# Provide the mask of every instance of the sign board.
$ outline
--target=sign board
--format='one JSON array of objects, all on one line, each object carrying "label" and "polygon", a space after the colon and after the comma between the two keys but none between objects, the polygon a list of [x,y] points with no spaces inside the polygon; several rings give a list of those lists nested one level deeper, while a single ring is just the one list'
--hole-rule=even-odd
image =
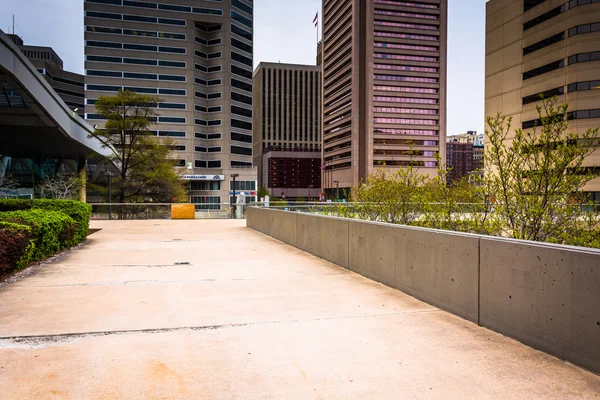
[{"label": "sign board", "polygon": [[224,181],[226,176],[222,175],[183,175],[183,179],[185,180],[198,181]]}]

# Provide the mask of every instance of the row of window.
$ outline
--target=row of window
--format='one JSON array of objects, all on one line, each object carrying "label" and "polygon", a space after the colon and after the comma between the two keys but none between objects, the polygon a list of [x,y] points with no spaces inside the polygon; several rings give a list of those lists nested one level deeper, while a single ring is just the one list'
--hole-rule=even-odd
[{"label": "row of window", "polygon": [[388,155],[411,156],[415,156],[434,157],[434,151],[416,150],[409,150],[403,149],[405,150],[385,149],[374,149],[373,152],[374,155]]},{"label": "row of window", "polygon": [[[557,60],[557,61],[550,63],[523,73],[523,80],[531,79],[532,78],[564,67],[565,63],[564,60]],[[580,53],[568,57],[568,65],[579,63],[594,61],[600,61],[600,51],[596,51],[594,52]]]},{"label": "row of window", "polygon": [[89,76],[111,77],[122,78],[136,79],[151,80],[172,81],[181,82],[186,82],[186,76],[184,75],[153,74],[148,73],[126,72],[115,71],[99,70],[87,70],[86,73]]},{"label": "row of window", "polygon": [[435,25],[415,24],[407,23],[393,22],[387,21],[375,20],[374,23],[377,26],[388,26],[395,27],[412,29],[435,30],[439,30],[439,26]]},{"label": "row of window", "polygon": [[222,120],[205,120],[197,118],[195,118],[194,121],[195,125],[204,126],[221,126],[222,124]]},{"label": "row of window", "polygon": [[222,149],[220,146],[210,147],[199,146],[195,146],[194,149],[195,152],[214,153],[219,153],[223,150]]},{"label": "row of window", "polygon": [[[556,88],[524,97],[523,100],[523,105],[531,103],[536,102],[544,98],[549,98],[553,96],[561,95],[565,93],[565,88],[561,86],[561,87]],[[568,93],[578,91],[593,90],[600,89],[600,80],[594,80],[592,81],[585,81],[568,84],[567,89]]]},{"label": "row of window", "polygon": [[422,19],[426,19],[437,20],[440,18],[436,15],[416,13],[412,13],[393,11],[379,9],[375,9],[375,14],[378,15],[385,15],[403,17]]},{"label": "row of window", "polygon": [[377,167],[390,166],[397,166],[404,167],[408,166],[423,167],[437,167],[437,161],[428,161],[406,160],[374,160],[373,165]]},{"label": "row of window", "polygon": [[579,25],[569,29],[568,32],[569,37],[574,36],[579,34],[583,34],[592,32],[596,32],[600,31],[600,23],[590,23],[592,24],[587,24]]},{"label": "row of window", "polygon": [[221,133],[203,133],[195,132],[195,138],[209,140],[221,139],[222,136]]},{"label": "row of window", "polygon": [[[544,39],[529,46],[528,46],[523,49],[523,55],[529,54],[558,42],[564,40],[565,36],[564,32],[562,32],[549,37]],[[590,24],[585,24],[576,26],[569,29],[568,32],[569,37],[575,36],[575,35],[588,33],[593,32],[600,32],[600,23],[592,23]]]},{"label": "row of window", "polygon": [[[583,119],[600,118],[600,109],[593,109],[589,110],[581,110],[569,112],[567,118],[568,120]],[[539,118],[534,120],[526,121],[522,122],[522,128],[525,129],[534,128],[532,127],[540,126],[542,122]]]},{"label": "row of window", "polygon": [[119,20],[135,22],[141,23],[162,24],[180,26],[186,26],[186,20],[167,18],[163,18],[144,16],[123,14],[103,12],[91,11],[86,11],[86,17],[104,19]]},{"label": "row of window", "polygon": [[435,78],[416,77],[410,76],[388,75],[375,74],[374,77],[375,80],[382,80],[395,81],[408,82],[431,83],[437,83],[439,79]]},{"label": "row of window", "polygon": [[252,58],[244,56],[233,51],[231,53],[231,60],[236,61],[242,64],[252,67],[253,63]]},{"label": "row of window", "polygon": [[222,83],[222,79],[220,78],[211,80],[207,80],[200,78],[196,78],[194,79],[196,84],[204,86],[214,86],[221,85]]},{"label": "row of window", "polygon": [[86,26],[86,31],[96,33],[123,35],[156,38],[178,40],[186,40],[186,34],[166,32],[141,30],[125,29],[108,27],[96,26]]},{"label": "row of window", "polygon": [[383,113],[409,114],[437,115],[438,111],[434,109],[405,108],[383,107],[376,107],[378,106],[372,108],[374,112]]},{"label": "row of window", "polygon": [[[149,117],[148,120],[154,122],[163,123],[186,124],[186,117],[160,116],[155,117]],[[90,113],[85,114],[85,119],[92,120],[105,120],[107,119],[98,114]]]},{"label": "row of window", "polygon": [[404,71],[429,72],[433,73],[437,73],[439,69],[432,67],[425,67],[409,66],[401,65],[379,64],[375,64],[373,68],[378,69],[397,70]]},{"label": "row of window", "polygon": [[215,99],[219,99],[222,97],[222,93],[219,92],[215,93],[205,93],[197,91],[195,91],[194,94],[194,96],[198,98],[211,100]]},{"label": "row of window", "polygon": [[211,73],[218,72],[222,70],[222,66],[221,65],[211,66],[207,67],[200,64],[194,64],[194,68],[199,71],[207,73]]},{"label": "row of window", "polygon": [[54,88],[54,91],[60,94],[63,94],[72,96],[77,97],[84,98],[84,94],[80,92],[70,91],[72,90],[67,90],[59,88]]},{"label": "row of window", "polygon": [[253,39],[253,34],[237,26],[232,24],[231,27],[231,33],[235,34],[247,40],[252,41]]},{"label": "row of window", "polygon": [[36,69],[41,73],[41,74],[47,76],[50,80],[66,84],[80,87],[84,87],[84,83],[81,81],[77,81],[69,79],[51,75],[45,68]]},{"label": "row of window", "polygon": [[577,63],[587,62],[594,61],[600,61],[600,51],[594,51],[596,52],[591,52],[581,53],[574,55],[568,57],[568,64],[571,65]]},{"label": "row of window", "polygon": [[222,39],[220,38],[212,39],[208,40],[197,36],[194,37],[195,41],[195,42],[199,43],[205,46],[214,46],[222,44]]},{"label": "row of window", "polygon": [[[156,104],[152,105],[152,107],[150,108],[167,109],[186,110],[187,108],[186,104],[184,103],[178,103],[163,102]],[[95,105],[97,101],[97,99],[93,99],[90,98],[86,99],[86,104],[89,105]]]},{"label": "row of window", "polygon": [[232,78],[231,79],[231,86],[242,90],[245,91],[252,93],[252,84],[237,80],[238,79]]},{"label": "row of window", "polygon": [[393,91],[397,92],[416,93],[420,93],[437,94],[439,89],[429,88],[419,88],[409,87],[387,86],[382,86],[376,85],[378,86],[374,86],[374,90],[383,91]]},{"label": "row of window", "polygon": [[390,59],[394,59],[412,61],[418,61],[435,62],[439,61],[437,57],[416,56],[410,55],[387,54],[381,53],[375,53],[374,56],[375,58]]},{"label": "row of window", "polygon": [[231,0],[231,5],[248,14],[251,16],[253,15],[253,10],[252,6],[247,5],[244,3],[238,0]]},{"label": "row of window", "polygon": [[128,64],[141,65],[154,66],[167,67],[182,68],[186,68],[186,62],[180,61],[161,60],[151,59],[142,59],[138,58],[98,56],[94,55],[88,55],[85,60],[89,61],[107,63]]},{"label": "row of window", "polygon": [[222,53],[221,51],[209,53],[206,53],[198,50],[194,50],[194,52],[195,56],[204,59],[213,59],[220,58],[222,57]]},{"label": "row of window", "polygon": [[[124,0],[84,0],[89,3],[95,3],[116,5],[120,5],[130,7],[150,9],[182,12],[186,12],[209,15],[217,15],[222,16],[224,12],[220,9],[204,8],[167,4],[153,3],[140,1]],[[221,2],[221,0],[209,0],[214,1]]]},{"label": "row of window", "polygon": [[406,103],[427,104],[437,104],[438,100],[434,99],[414,98],[397,97],[383,96],[374,96],[373,99],[375,101],[385,102],[398,103]]},{"label": "row of window", "polygon": [[178,54],[186,54],[186,48],[166,46],[160,46],[141,44],[98,41],[89,40],[85,42],[87,47],[94,47],[116,49],[120,49],[140,51],[153,52],[173,53]]},{"label": "row of window", "polygon": [[374,45],[376,47],[389,48],[402,49],[420,51],[437,51],[440,49],[437,47],[430,46],[412,45],[401,44],[387,43],[383,43],[375,42]]},{"label": "row of window", "polygon": [[407,7],[414,7],[432,9],[438,9],[440,5],[434,4],[424,3],[408,2],[397,0],[375,0],[375,3],[382,4],[387,4],[400,6]]},{"label": "row of window", "polygon": [[373,36],[386,37],[390,37],[406,39],[423,40],[431,41],[435,41],[439,40],[439,37],[437,36],[420,35],[400,33],[389,32],[375,31]]},{"label": "row of window", "polygon": [[438,141],[424,140],[400,139],[373,139],[373,143],[377,145],[404,145],[427,146],[437,146],[439,142]]},{"label": "row of window", "polygon": [[532,28],[544,22],[549,20],[562,13],[566,10],[566,6],[563,4],[527,22],[523,23],[523,30],[527,30]]},{"label": "row of window", "polygon": [[120,90],[129,91],[146,94],[172,95],[177,96],[186,96],[186,89],[153,88],[143,87],[116,86],[108,85],[97,85],[87,84],[85,89],[90,91],[113,92],[117,92]]},{"label": "row of window", "polygon": [[437,125],[438,121],[436,120],[415,119],[407,118],[374,118],[373,123],[396,124],[403,124],[424,125]]}]

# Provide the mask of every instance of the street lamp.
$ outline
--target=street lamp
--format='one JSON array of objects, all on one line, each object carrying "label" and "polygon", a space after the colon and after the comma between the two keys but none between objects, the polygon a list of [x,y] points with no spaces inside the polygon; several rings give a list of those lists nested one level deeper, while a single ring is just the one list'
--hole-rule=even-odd
[{"label": "street lamp", "polygon": [[313,187],[313,186],[311,183],[308,187],[308,202],[312,201],[311,200],[311,190]]},{"label": "street lamp", "polygon": [[334,182],[334,186],[336,189],[336,201],[339,201],[339,181],[334,181],[333,184]]},{"label": "street lamp", "polygon": [[236,184],[236,178],[240,176],[239,175],[238,173],[233,173],[235,174],[231,174],[231,176],[233,184],[233,198],[234,200],[232,206],[232,219],[235,219],[236,217],[236,187],[235,182]]},{"label": "street lamp", "polygon": [[105,172],[105,176],[107,176],[108,180],[108,193],[109,213],[109,220],[112,220],[112,205],[111,198],[112,200],[111,191],[111,184],[113,173],[113,172],[106,170]]}]

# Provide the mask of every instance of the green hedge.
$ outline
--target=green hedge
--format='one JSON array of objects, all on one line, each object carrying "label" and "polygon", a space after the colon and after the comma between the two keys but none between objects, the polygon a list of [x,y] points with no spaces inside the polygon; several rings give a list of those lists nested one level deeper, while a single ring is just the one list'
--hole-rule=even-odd
[{"label": "green hedge", "polygon": [[77,244],[75,236],[77,225],[74,219],[62,212],[37,209],[32,209],[28,210],[24,210],[0,213],[0,221],[4,221],[27,226],[31,228],[33,239],[35,246],[32,258],[33,261],[41,260],[69,247],[71,247]]},{"label": "green hedge", "polygon": [[49,199],[27,200],[5,199],[0,201],[0,212],[25,210],[38,209],[62,212],[74,219],[77,224],[75,239],[78,242],[84,241],[88,235],[89,225],[92,209],[91,205],[77,201],[71,200],[55,200]]},{"label": "green hedge", "polygon": [[0,221],[0,271],[13,269],[14,268],[20,269],[26,267],[32,259],[35,247],[32,230],[29,226],[8,222]]}]

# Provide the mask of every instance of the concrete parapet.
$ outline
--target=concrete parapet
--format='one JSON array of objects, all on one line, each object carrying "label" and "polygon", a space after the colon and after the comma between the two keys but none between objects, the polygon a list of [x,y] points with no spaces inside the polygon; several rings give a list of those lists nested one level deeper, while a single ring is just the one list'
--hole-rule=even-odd
[{"label": "concrete parapet", "polygon": [[596,372],[600,374],[600,250],[539,243],[380,223],[249,207],[248,212],[248,227],[274,237],[307,252],[389,286],[476,323]]},{"label": "concrete parapet", "polygon": [[297,221],[297,234],[298,248],[319,257],[348,269],[349,249],[349,241],[348,231],[349,221],[346,219],[311,215],[309,214],[299,213]]},{"label": "concrete parapet", "polygon": [[481,251],[480,274],[480,325],[512,337],[531,346],[553,354],[596,372],[600,372],[600,251],[497,238],[482,238],[480,240]]},{"label": "concrete parapet", "polygon": [[478,237],[464,234],[426,229],[398,226],[395,239],[396,263],[396,288],[426,302],[451,312],[473,322],[478,323],[478,258]]}]

